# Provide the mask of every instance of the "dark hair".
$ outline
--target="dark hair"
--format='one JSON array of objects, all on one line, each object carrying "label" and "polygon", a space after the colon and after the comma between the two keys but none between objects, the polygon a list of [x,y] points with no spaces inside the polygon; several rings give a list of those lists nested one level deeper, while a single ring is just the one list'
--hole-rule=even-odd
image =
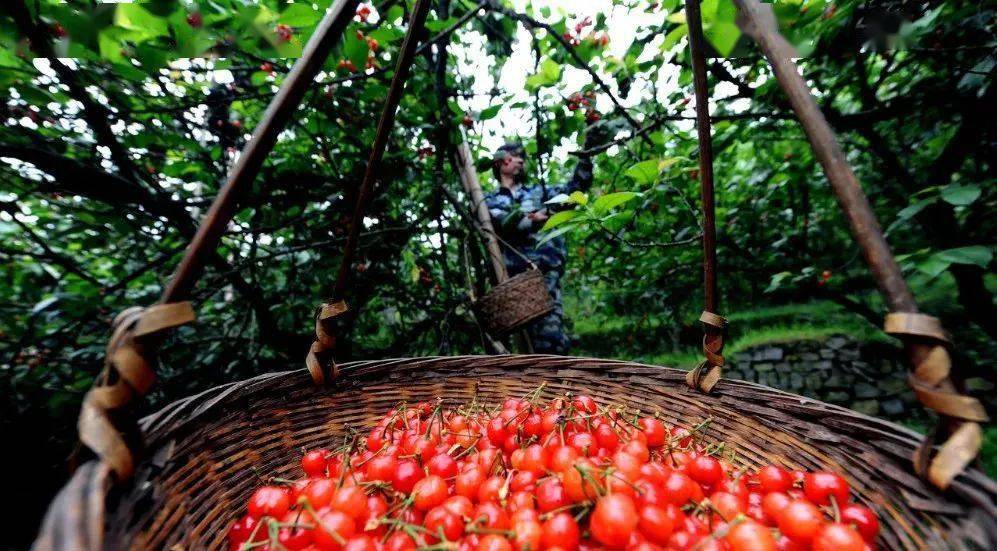
[{"label": "dark hair", "polygon": [[[493,175],[497,180],[501,181],[500,170],[501,163],[507,156],[517,156],[526,159],[526,154],[524,146],[519,142],[507,142],[496,150],[492,159],[492,167]],[[525,170],[517,176],[517,183],[522,183],[525,179]]]}]

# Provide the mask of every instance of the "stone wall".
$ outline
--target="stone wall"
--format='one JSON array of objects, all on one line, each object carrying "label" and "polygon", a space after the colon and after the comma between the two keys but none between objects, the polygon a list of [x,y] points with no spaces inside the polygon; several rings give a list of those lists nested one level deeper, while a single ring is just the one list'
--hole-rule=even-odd
[{"label": "stone wall", "polygon": [[906,373],[900,349],[883,343],[861,343],[842,334],[825,339],[766,344],[745,350],[728,359],[728,366],[724,371],[725,377],[751,381],[842,406],[864,413],[897,421],[922,414],[906,381]]}]

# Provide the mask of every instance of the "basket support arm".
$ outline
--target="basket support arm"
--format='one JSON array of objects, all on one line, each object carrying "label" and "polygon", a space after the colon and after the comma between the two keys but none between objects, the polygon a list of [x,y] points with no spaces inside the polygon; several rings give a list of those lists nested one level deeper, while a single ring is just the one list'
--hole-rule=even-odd
[{"label": "basket support arm", "polygon": [[380,167],[395,120],[397,109],[404,92],[404,88],[417,52],[417,46],[427,18],[431,0],[416,0],[409,21],[409,26],[398,57],[388,93],[379,120],[370,154],[359,191],[346,242],[335,282],[331,300],[319,306],[316,316],[316,337],[306,357],[306,365],[315,383],[322,384],[338,377],[338,368],[331,356],[335,343],[333,320],[347,311],[344,294],[348,286],[365,214],[374,194],[373,186],[380,174]]},{"label": "basket support arm", "polygon": [[333,48],[354,16],[357,0],[337,0],[326,13],[279,91],[270,104],[197,231],[180,264],[161,296],[160,303],[146,308],[137,307],[125,311],[115,319],[112,337],[106,350],[104,370],[92,389],[85,396],[78,424],[80,438],[120,480],[131,477],[142,442],[135,421],[135,401],[150,390],[154,380],[155,352],[166,331],[194,320],[194,311],[187,300],[208,258],[214,253],[221,236],[236,211],[237,198],[255,179],[277,140]]},{"label": "basket support arm", "polygon": [[[922,404],[940,415],[942,431],[935,430],[921,445],[914,458],[915,470],[939,488],[945,488],[978,455],[982,440],[981,422],[988,420],[983,405],[974,398],[961,393],[952,380],[948,338],[937,319],[921,314],[857,178],[849,165],[832,129],[824,117],[792,58],[794,54],[792,47],[779,32],[771,6],[764,6],[757,0],[733,0],[738,10],[738,23],[741,29],[752,38],[769,62],[817,157],[850,225],[853,234],[891,312],[886,318],[885,331],[903,340],[912,369],[909,381]],[[935,452],[934,434],[947,432],[946,439]]]},{"label": "basket support arm", "polygon": [[689,33],[690,56],[692,61],[699,154],[699,178],[702,204],[704,311],[700,318],[704,333],[702,349],[706,359],[687,374],[686,382],[690,387],[709,393],[720,379],[725,360],[722,354],[727,322],[718,312],[716,231],[713,171],[713,156],[709,107],[709,95],[706,72],[705,45],[700,12],[700,0],[685,0],[686,16]]}]

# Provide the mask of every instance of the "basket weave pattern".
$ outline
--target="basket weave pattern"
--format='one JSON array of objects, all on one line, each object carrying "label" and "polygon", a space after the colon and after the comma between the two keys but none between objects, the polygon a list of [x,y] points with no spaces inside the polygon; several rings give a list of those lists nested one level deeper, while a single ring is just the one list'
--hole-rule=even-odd
[{"label": "basket weave pattern", "polygon": [[[704,437],[710,442],[723,441],[737,451],[737,462],[749,468],[773,462],[794,469],[832,469],[846,476],[858,500],[876,509],[882,522],[881,547],[887,549],[989,548],[997,517],[993,513],[995,483],[976,469],[963,473],[943,495],[910,473],[910,456],[920,436],[897,425],[838,407],[751,383],[723,380],[710,397],[685,386],[683,371],[622,361],[536,355],[472,356],[368,361],[341,365],[341,378],[330,387],[316,387],[305,370],[270,374],[218,387],[172,404],[141,422],[149,448],[134,480],[113,493],[104,512],[103,500],[108,488],[101,469],[93,461],[81,468],[53,505],[37,544],[40,549],[169,548],[177,544],[189,549],[222,549],[227,526],[241,513],[249,494],[269,476],[299,476],[300,449],[331,445],[351,427],[368,427],[400,401],[416,402],[440,396],[448,401],[467,402],[474,394],[489,403],[528,392],[545,382],[546,398],[568,391],[588,393],[602,403],[621,403],[660,415],[666,422],[688,424],[713,417]],[[991,506],[971,507],[965,498],[969,494]],[[108,530],[102,545],[95,545],[102,525]]]},{"label": "basket weave pattern", "polygon": [[511,278],[497,285],[477,301],[476,305],[486,329],[490,334],[499,336],[507,334],[524,325],[551,312],[554,306],[541,271],[537,269],[530,269]]}]

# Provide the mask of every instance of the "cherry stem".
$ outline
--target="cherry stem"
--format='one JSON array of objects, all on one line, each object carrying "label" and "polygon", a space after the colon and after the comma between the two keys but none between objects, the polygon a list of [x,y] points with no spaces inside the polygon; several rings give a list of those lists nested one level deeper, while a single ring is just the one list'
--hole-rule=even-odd
[{"label": "cherry stem", "polygon": [[833,520],[837,523],[841,521],[840,513],[840,509],[836,499],[834,495],[829,495],[830,502],[833,514]]}]

